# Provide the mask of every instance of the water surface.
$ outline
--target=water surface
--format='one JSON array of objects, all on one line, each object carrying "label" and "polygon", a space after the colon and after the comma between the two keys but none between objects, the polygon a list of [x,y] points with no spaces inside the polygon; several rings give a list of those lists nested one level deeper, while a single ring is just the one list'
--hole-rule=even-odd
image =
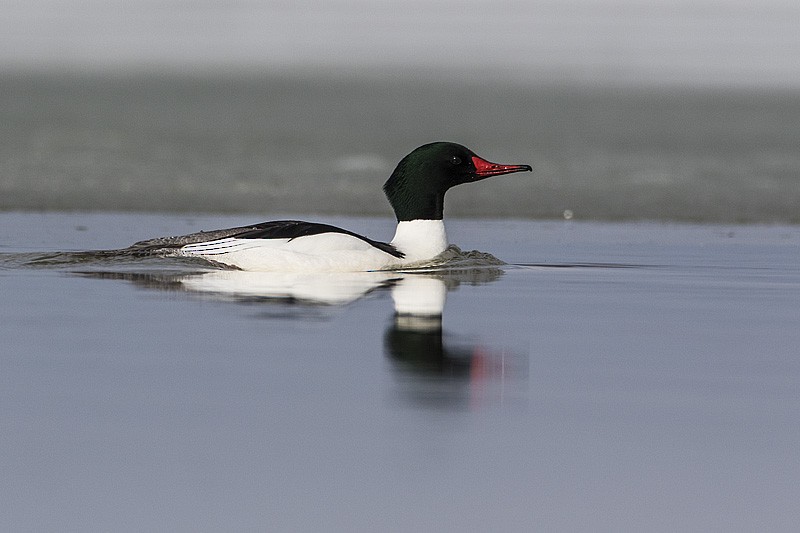
[{"label": "water surface", "polygon": [[[0,326],[4,343],[0,358],[1,528],[9,530],[124,531],[297,530],[583,531],[792,530],[798,521],[800,412],[798,228],[790,226],[743,226],[453,220],[447,224],[452,243],[494,254],[508,264],[495,267],[302,278],[221,270],[175,260],[64,263],[26,267],[31,258],[58,252],[121,247],[143,238],[246,224],[259,218],[122,214],[4,213],[0,215]],[[381,238],[392,234],[391,220],[365,218],[324,220]]]}]

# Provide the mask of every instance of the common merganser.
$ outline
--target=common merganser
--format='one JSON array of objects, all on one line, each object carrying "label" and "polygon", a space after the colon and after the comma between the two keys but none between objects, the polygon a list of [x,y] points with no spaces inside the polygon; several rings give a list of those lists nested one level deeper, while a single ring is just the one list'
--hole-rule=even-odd
[{"label": "common merganser", "polygon": [[533,170],[529,165],[504,165],[492,163],[478,156],[466,147],[451,142],[437,142],[420,146],[401,160],[383,187],[398,222],[394,238],[388,243],[380,242],[347,230],[326,224],[289,220],[267,222],[255,225],[138,242],[124,252],[138,254],[169,253],[174,255],[198,257],[244,270],[259,271],[372,271],[401,268],[428,261],[445,251],[448,246],[443,220],[443,205],[445,192],[455,185],[474,182],[495,176]]}]

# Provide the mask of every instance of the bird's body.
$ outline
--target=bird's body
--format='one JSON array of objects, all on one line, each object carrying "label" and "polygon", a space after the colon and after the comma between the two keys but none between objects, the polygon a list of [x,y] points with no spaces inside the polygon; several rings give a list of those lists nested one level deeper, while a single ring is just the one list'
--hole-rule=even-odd
[{"label": "bird's body", "polygon": [[280,236],[279,232],[272,231],[273,236],[252,237],[246,234],[186,245],[179,249],[179,255],[198,256],[245,270],[289,271],[328,271],[335,272],[383,270],[406,266],[433,258],[443,252],[448,247],[442,221],[430,220],[417,220],[398,223],[397,234],[391,243],[382,243],[333,226],[292,221],[281,221],[265,224],[269,231],[271,224],[307,224],[309,231],[318,230],[317,232],[296,236]]},{"label": "bird's body", "polygon": [[394,210],[398,222],[394,238],[388,243],[377,241],[350,231],[326,224],[298,221],[274,221],[251,226],[191,234],[186,236],[154,239],[137,243],[127,250],[133,253],[147,253],[167,250],[174,255],[198,257],[244,270],[265,271],[339,272],[350,271],[372,271],[408,267],[428,261],[445,251],[448,244],[443,222],[443,200],[445,192],[454,185],[480,180],[492,176],[531,170],[528,165],[496,165],[480,158],[465,147],[452,143],[438,142],[419,147],[402,160],[384,186],[384,190]]}]

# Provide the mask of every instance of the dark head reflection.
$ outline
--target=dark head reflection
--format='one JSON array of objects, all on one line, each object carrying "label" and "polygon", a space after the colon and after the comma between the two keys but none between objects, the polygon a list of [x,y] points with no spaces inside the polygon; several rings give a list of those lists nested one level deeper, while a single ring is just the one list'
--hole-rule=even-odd
[{"label": "dark head reflection", "polygon": [[395,306],[394,316],[384,335],[384,349],[396,371],[401,398],[418,406],[437,409],[468,408],[478,407],[504,394],[494,386],[511,371],[517,376],[521,375],[519,362],[503,350],[495,351],[463,337],[445,333],[443,326],[443,314],[447,289],[443,279],[424,276],[407,276],[393,284],[392,295]]}]

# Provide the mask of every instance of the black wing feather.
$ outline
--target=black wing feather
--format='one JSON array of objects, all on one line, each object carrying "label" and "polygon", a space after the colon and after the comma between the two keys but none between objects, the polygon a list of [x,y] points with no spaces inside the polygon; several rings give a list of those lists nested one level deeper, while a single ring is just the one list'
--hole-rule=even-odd
[{"label": "black wing feather", "polygon": [[366,237],[338,227],[326,224],[300,221],[286,220],[284,221],[272,221],[253,225],[221,230],[203,231],[181,236],[156,238],[138,242],[128,248],[117,251],[137,255],[166,254],[175,253],[177,249],[188,244],[192,244],[233,237],[243,239],[289,239],[325,233],[341,233],[355,237],[397,258],[403,258],[404,254],[388,243],[373,240]]},{"label": "black wing feather", "polygon": [[373,240],[353,232],[334,226],[326,224],[301,221],[288,220],[286,221],[272,221],[256,225],[243,232],[231,236],[243,239],[281,239],[285,238],[290,240],[300,237],[328,233],[342,233],[360,239],[377,248],[395,257],[401,258],[405,255],[390,244]]}]

